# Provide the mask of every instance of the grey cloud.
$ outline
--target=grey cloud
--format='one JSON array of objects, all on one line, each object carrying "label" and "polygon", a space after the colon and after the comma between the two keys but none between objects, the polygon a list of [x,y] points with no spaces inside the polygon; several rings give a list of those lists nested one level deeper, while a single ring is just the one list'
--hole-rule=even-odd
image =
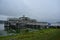
[{"label": "grey cloud", "polygon": [[60,18],[60,10],[59,12],[60,8],[60,4],[59,6],[60,2],[59,3],[60,0],[0,0],[1,4],[0,2],[0,15],[13,16],[18,17],[24,15],[25,15],[29,17],[34,18],[40,20],[47,21],[51,21],[55,20],[56,21],[60,21],[57,19],[60,19],[59,16]]}]

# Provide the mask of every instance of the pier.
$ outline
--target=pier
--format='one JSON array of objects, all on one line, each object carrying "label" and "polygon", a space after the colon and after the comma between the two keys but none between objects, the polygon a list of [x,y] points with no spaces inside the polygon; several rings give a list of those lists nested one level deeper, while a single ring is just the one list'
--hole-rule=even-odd
[{"label": "pier", "polygon": [[6,21],[4,25],[5,29],[19,29],[28,28],[35,29],[39,29],[50,28],[48,26],[48,22],[39,22],[35,19],[32,19],[28,17],[22,16],[24,17],[16,18],[10,18]]}]

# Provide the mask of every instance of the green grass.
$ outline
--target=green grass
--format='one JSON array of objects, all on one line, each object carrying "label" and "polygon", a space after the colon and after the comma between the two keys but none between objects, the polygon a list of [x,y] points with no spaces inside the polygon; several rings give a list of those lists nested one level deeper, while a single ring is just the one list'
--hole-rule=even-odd
[{"label": "green grass", "polygon": [[60,40],[60,29],[44,29],[42,30],[31,32],[24,33],[15,35],[16,36],[4,36],[0,37],[0,40]]}]

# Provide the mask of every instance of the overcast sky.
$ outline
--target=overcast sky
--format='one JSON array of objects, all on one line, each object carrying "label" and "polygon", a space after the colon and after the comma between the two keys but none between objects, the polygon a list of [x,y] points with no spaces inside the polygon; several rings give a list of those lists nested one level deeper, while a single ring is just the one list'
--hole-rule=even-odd
[{"label": "overcast sky", "polygon": [[25,15],[31,18],[38,19],[36,20],[42,21],[46,21],[50,22],[54,21],[52,22],[60,21],[60,0],[0,0],[0,20],[4,20],[8,17],[19,17],[23,15]]}]

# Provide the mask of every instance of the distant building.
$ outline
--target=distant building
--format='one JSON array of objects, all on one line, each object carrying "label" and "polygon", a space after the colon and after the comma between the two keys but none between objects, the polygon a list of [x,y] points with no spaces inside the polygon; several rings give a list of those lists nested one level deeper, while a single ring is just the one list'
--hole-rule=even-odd
[{"label": "distant building", "polygon": [[39,29],[48,28],[48,22],[38,22],[38,21],[34,19],[30,19],[29,17],[22,16],[24,17],[16,18],[9,18],[7,21],[7,23],[6,21],[4,25],[5,29],[11,29],[9,28],[14,29],[20,29],[26,28],[30,28],[34,29],[32,28]]},{"label": "distant building", "polygon": [[50,27],[53,28],[60,28],[60,23],[51,23]]}]

